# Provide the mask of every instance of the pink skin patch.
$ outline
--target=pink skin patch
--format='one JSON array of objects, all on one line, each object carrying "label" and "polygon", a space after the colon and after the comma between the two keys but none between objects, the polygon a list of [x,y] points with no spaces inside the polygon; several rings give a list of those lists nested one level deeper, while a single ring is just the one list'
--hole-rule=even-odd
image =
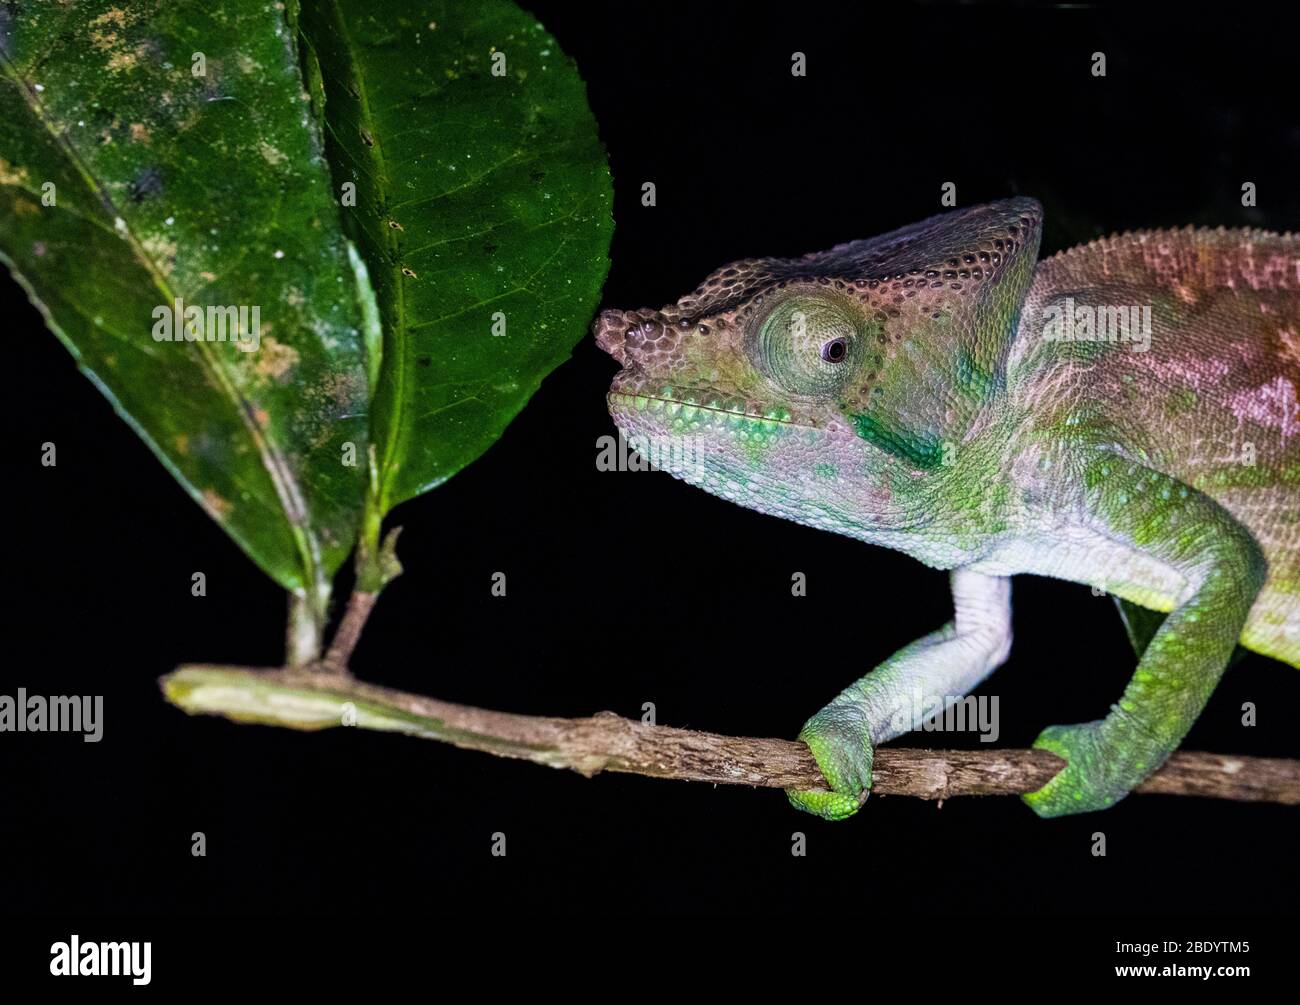
[{"label": "pink skin patch", "polygon": [[1176,382],[1186,386],[1198,394],[1218,386],[1233,371],[1233,366],[1226,359],[1175,359],[1160,360],[1159,367],[1162,379],[1171,385]]},{"label": "pink skin patch", "polygon": [[1284,440],[1300,431],[1300,404],[1295,387],[1286,377],[1279,375],[1271,381],[1252,390],[1239,392],[1231,398],[1229,404],[1233,414],[1243,421],[1250,421],[1265,428],[1277,429]]}]

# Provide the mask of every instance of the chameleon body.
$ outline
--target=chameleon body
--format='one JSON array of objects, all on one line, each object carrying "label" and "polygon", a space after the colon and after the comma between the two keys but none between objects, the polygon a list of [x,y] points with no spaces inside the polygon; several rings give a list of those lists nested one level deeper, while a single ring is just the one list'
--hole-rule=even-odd
[{"label": "chameleon body", "polygon": [[1037,260],[1042,214],[1035,200],[1017,198],[937,216],[889,234],[795,259],[747,259],[714,271],[697,290],[661,310],[603,311],[593,325],[596,341],[622,364],[607,397],[613,420],[634,443],[677,443],[659,464],[685,480],[747,507],[904,552],[950,573],[955,615],[949,623],[890,657],[809,719],[800,733],[818,762],[830,791],[790,791],[794,805],[833,820],[856,813],[870,789],[873,749],[972,689],[1007,657],[1011,639],[1009,576],[1025,572],[1088,584],[1120,598],[1130,614],[1157,611],[1145,632],[1131,632],[1139,659],[1134,677],[1104,720],[1045,729],[1035,744],[1062,756],[1067,766],[1025,801],[1043,817],[1110,807],[1164,762],[1198,717],[1238,645],[1300,667],[1300,238],[1257,231],[1190,229],[1128,233]]}]

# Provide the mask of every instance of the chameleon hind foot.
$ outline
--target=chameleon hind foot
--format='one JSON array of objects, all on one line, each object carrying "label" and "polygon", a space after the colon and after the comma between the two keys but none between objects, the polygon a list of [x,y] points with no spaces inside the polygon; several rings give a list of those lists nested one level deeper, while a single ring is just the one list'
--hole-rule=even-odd
[{"label": "chameleon hind foot", "polygon": [[1041,789],[1023,795],[1022,799],[1041,817],[1047,818],[1098,811],[1108,808],[1124,798],[1160,761],[1146,764],[1129,756],[1110,739],[1104,720],[1065,726],[1052,726],[1044,730],[1033,744],[1035,748],[1049,750],[1068,763]]},{"label": "chameleon hind foot", "polygon": [[796,808],[828,820],[846,819],[856,813],[866,800],[870,789],[873,758],[873,747],[865,729],[852,724],[825,720],[819,715],[810,719],[798,736],[809,747],[830,791],[785,790],[789,801]]}]

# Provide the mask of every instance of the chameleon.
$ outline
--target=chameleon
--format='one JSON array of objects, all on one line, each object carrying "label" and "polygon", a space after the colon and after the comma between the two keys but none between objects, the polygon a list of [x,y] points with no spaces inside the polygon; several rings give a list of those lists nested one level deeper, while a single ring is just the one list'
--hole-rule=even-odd
[{"label": "chameleon", "polygon": [[825,780],[825,789],[786,790],[793,806],[833,821],[856,814],[869,795],[874,750],[970,692],[1008,657],[1012,636],[1010,577],[1020,574],[1054,577],[1103,590],[1119,603],[1138,658],[1135,673],[1104,719],[1045,728],[1034,743],[1065,762],[1049,782],[1022,797],[1041,818],[1096,811],[1113,806],[1167,759],[1195,722],[1239,646],[1300,668],[1300,236],[1249,229],[1183,228],[1122,233],[1038,259],[1044,213],[1034,199],[1018,197],[944,213],[892,232],[796,258],[750,258],[718,268],[694,292],[659,310],[601,310],[591,326],[597,344],[621,365],[606,394],[611,419],[630,443],[676,443],[659,466],[684,481],[744,507],[899,551],[949,574],[954,617],[889,657],[808,719],[800,732]]}]

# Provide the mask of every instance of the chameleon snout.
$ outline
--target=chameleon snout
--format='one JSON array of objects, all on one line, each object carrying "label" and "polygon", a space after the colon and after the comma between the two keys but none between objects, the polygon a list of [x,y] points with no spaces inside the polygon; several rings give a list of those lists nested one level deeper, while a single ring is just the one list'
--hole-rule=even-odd
[{"label": "chameleon snout", "polygon": [[625,367],[646,364],[648,355],[668,352],[676,345],[677,335],[661,312],[650,309],[627,311],[608,309],[600,312],[592,327],[597,344]]},{"label": "chameleon snout", "polygon": [[621,364],[626,365],[626,333],[631,324],[622,310],[608,309],[600,312],[592,325],[592,332],[599,347],[612,356]]}]

